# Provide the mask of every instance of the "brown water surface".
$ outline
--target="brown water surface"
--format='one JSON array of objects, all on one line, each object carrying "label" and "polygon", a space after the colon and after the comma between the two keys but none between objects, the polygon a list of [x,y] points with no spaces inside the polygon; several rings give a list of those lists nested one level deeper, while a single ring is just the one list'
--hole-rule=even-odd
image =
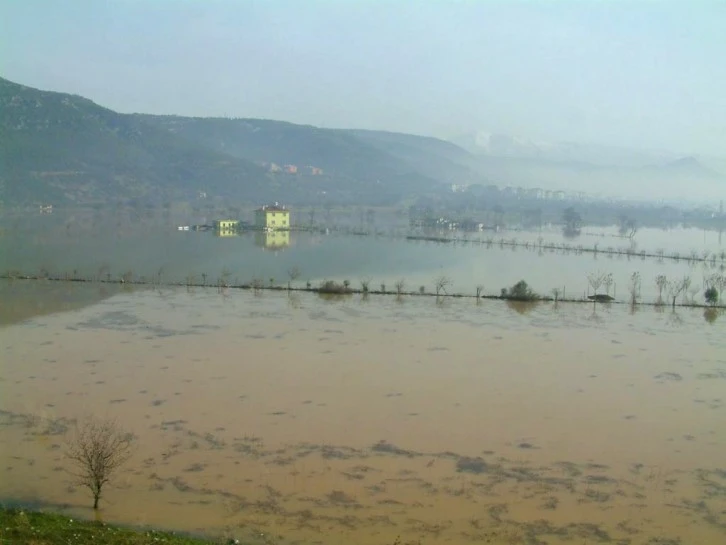
[{"label": "brown water surface", "polygon": [[399,536],[402,543],[522,543],[718,544],[726,541],[726,353],[721,322],[705,323],[700,311],[631,312],[625,307],[544,304],[517,310],[495,301],[408,299],[353,297],[331,301],[312,295],[232,293],[171,291],[121,294],[81,310],[37,318],[1,329],[0,497],[51,505],[90,517],[88,494],[70,483],[62,456],[63,432],[75,417],[88,413],[114,417],[137,436],[135,456],[101,503],[105,519],[253,539],[261,543],[332,543],[391,544]]}]

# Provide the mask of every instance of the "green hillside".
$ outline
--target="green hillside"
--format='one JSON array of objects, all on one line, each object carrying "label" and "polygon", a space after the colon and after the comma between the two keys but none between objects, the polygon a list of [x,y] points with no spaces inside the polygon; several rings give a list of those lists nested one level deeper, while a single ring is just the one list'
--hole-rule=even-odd
[{"label": "green hillside", "polygon": [[119,114],[78,96],[37,90],[0,79],[0,198],[7,204],[35,202],[100,202],[112,200],[138,198],[155,199],[194,195],[200,188],[243,196],[265,189],[267,179],[264,169],[249,162],[198,148],[159,129],[140,122],[132,116]]},{"label": "green hillside", "polygon": [[276,177],[285,178],[284,169],[285,165],[293,165],[297,170],[295,177],[311,193],[296,195],[297,200],[324,194],[329,199],[352,202],[362,198],[368,202],[392,202],[409,195],[430,191],[440,186],[436,179],[409,162],[361,139],[352,133],[278,121],[256,119],[194,118],[175,116],[136,115],[138,119],[203,148],[260,164],[268,170],[278,167],[284,171]]},{"label": "green hillside", "polygon": [[[125,200],[152,202],[194,198],[203,190],[210,196],[253,202],[276,200],[292,203],[319,202],[323,200],[377,204],[396,202],[404,198],[439,190],[448,173],[461,173],[461,167],[447,157],[439,157],[415,143],[431,145],[428,138],[408,137],[404,152],[369,134],[319,128],[276,121],[248,119],[195,118],[133,114],[120,114],[76,95],[42,91],[0,79],[0,200],[8,205],[49,203],[56,204],[115,202]],[[437,141],[454,153],[467,153],[445,142]],[[297,171],[285,172],[284,165],[295,165]]]},{"label": "green hillside", "polygon": [[451,142],[431,137],[381,131],[351,129],[340,131],[403,161],[416,171],[424,175],[435,178],[443,182],[460,184],[469,183],[486,183],[479,170],[479,159]]}]

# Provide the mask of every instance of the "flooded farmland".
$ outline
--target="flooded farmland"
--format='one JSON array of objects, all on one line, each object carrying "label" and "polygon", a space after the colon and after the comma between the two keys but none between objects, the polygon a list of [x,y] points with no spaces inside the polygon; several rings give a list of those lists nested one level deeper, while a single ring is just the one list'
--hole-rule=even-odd
[{"label": "flooded farmland", "polygon": [[20,1],[2,3],[0,98],[0,545],[726,545],[726,1],[493,0],[445,1]]},{"label": "flooded farmland", "polygon": [[327,299],[311,293],[163,289],[111,293],[84,307],[34,317],[0,328],[2,375],[0,405],[0,497],[49,506],[77,516],[92,517],[89,495],[73,486],[63,468],[63,432],[77,418],[90,413],[115,418],[136,436],[134,456],[102,503],[102,516],[109,521],[164,527],[248,540],[253,543],[472,543],[518,544],[601,543],[640,544],[721,543],[726,536],[726,347],[721,320],[705,321],[703,309],[656,309],[544,303],[524,307],[499,301],[361,296]]},{"label": "flooded farmland", "polygon": [[[257,279],[266,285],[287,285],[291,268],[299,270],[298,287],[310,282],[314,286],[325,280],[348,281],[357,288],[362,280],[370,281],[371,289],[392,288],[396,282],[403,281],[406,291],[433,291],[435,277],[445,274],[451,281],[448,292],[473,295],[479,285],[486,295],[499,295],[500,290],[524,279],[536,293],[550,297],[553,288],[570,298],[579,298],[591,293],[587,275],[597,273],[613,275],[609,293],[622,302],[629,300],[628,288],[633,273],[641,275],[640,299],[652,303],[660,296],[655,277],[664,276],[669,280],[690,279],[689,289],[682,292],[678,301],[703,304],[706,281],[711,275],[722,275],[726,269],[726,252],[720,232],[680,227],[665,229],[641,228],[633,239],[619,237],[615,227],[587,227],[577,239],[566,239],[559,227],[551,226],[537,230],[439,234],[446,242],[406,239],[410,228],[395,214],[377,228],[374,235],[357,236],[344,229],[321,232],[278,233],[279,237],[250,232],[237,236],[216,236],[211,232],[177,231],[176,223],[190,222],[188,217],[177,218],[156,214],[133,220],[121,213],[110,210],[91,214],[65,212],[49,215],[0,219],[0,229],[8,230],[0,239],[0,254],[5,257],[1,273],[13,270],[31,275],[48,274],[95,279],[129,279],[170,283],[215,283],[221,278],[236,285]],[[641,256],[642,251],[654,256],[662,251],[664,258]]]}]

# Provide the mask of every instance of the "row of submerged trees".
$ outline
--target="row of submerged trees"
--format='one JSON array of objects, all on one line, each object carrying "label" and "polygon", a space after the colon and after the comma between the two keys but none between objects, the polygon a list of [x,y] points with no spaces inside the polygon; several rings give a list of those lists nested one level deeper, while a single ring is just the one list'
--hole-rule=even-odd
[{"label": "row of submerged trees", "polygon": [[509,238],[500,237],[472,238],[460,237],[457,232],[443,233],[439,236],[407,236],[408,241],[430,244],[445,243],[451,245],[478,245],[488,249],[496,247],[503,249],[507,248],[513,251],[520,249],[536,252],[540,255],[547,253],[556,253],[566,255],[592,255],[594,259],[601,255],[611,258],[616,257],[630,260],[638,258],[642,260],[653,259],[660,263],[669,260],[691,264],[702,263],[713,268],[722,268],[726,263],[726,251],[714,252],[709,250],[684,252],[675,251],[669,252],[662,248],[658,248],[654,250],[638,249],[631,238],[628,247],[601,246],[598,242],[589,247],[581,244],[576,245],[565,242],[549,242],[540,236],[535,241],[523,240],[515,237]]},{"label": "row of submerged trees", "polygon": [[[155,275],[147,276],[136,276],[131,270],[119,275],[113,275],[105,264],[97,273],[87,278],[76,271],[55,276],[43,268],[35,275],[27,275],[17,271],[6,271],[0,278],[111,283],[133,285],[169,286],[180,285],[188,288],[215,287],[220,291],[228,288],[251,289],[256,292],[263,290],[285,290],[308,291],[332,294],[346,294],[425,295],[462,297],[466,294],[452,292],[453,284],[451,277],[442,274],[435,277],[431,285],[410,286],[402,277],[389,286],[384,282],[374,287],[370,278],[360,279],[358,289],[348,279],[341,282],[326,279],[316,285],[307,280],[304,287],[295,285],[302,276],[302,271],[297,267],[288,268],[286,281],[282,284],[274,278],[253,277],[251,281],[245,282],[232,277],[232,272],[226,269],[215,278],[205,274],[188,276],[181,282],[166,279],[164,269],[160,268]],[[546,300],[576,302],[586,300],[601,302],[615,301],[617,287],[612,273],[597,271],[586,275],[588,288],[582,298],[568,298],[565,286],[551,289],[548,295],[538,294],[523,280],[510,287],[501,289],[498,295],[485,292],[483,283],[476,285],[474,297],[479,298],[497,298],[527,301]],[[697,296],[702,292],[704,304],[717,305],[722,299],[722,294],[726,286],[726,273],[705,271],[701,282],[696,282],[688,275],[671,279],[661,273],[653,279],[658,296],[653,303],[661,306],[667,302],[674,306],[680,297],[682,305],[698,305]],[[632,304],[643,303],[641,294],[643,282],[640,272],[633,272],[629,277],[627,286],[628,302]]]},{"label": "row of submerged trees", "polygon": [[[696,295],[703,290],[705,302],[710,305],[716,305],[721,299],[722,293],[726,286],[726,275],[716,273],[704,276],[701,285],[693,283],[692,278],[686,275],[682,277],[670,279],[664,274],[657,275],[654,280],[658,295],[655,304],[660,305],[665,304],[664,294],[668,297],[668,301],[675,307],[678,297],[682,297],[682,305],[696,305]],[[606,296],[610,297],[610,290],[614,285],[612,273],[603,273],[598,271],[587,275],[589,287],[593,288],[596,298],[600,289],[604,287]],[[629,279],[628,286],[629,300],[631,304],[639,304],[641,297],[642,279],[639,272],[633,272]]]},{"label": "row of submerged trees", "polygon": [[[698,305],[696,298],[699,292],[703,293],[705,303],[714,307],[721,299],[722,293],[726,286],[726,274],[712,274],[704,277],[700,285],[693,282],[690,276],[669,279],[664,275],[657,275],[654,280],[658,295],[655,305],[663,305],[667,302],[675,306],[680,296],[682,305]],[[448,291],[453,287],[453,280],[444,274],[434,278],[432,291],[428,291],[425,285],[419,286],[417,290],[409,290],[404,279],[397,280],[393,285],[394,289],[390,290],[385,283],[381,283],[379,290],[371,289],[370,279],[360,280],[360,289],[352,289],[350,281],[346,280],[341,283],[330,280],[324,280],[317,289],[309,281],[306,286],[308,290],[331,294],[372,293],[378,294],[413,295],[462,296]],[[546,296],[536,293],[523,279],[508,288],[502,288],[498,296],[485,294],[483,284],[476,285],[475,298],[496,298],[520,301],[550,300],[576,302],[582,299],[567,299],[565,287],[551,289],[551,296]],[[585,299],[602,302],[615,301],[615,284],[613,274],[598,271],[587,274],[588,287],[593,289],[593,294],[586,294]],[[640,272],[633,272],[629,278],[628,285],[629,302],[633,305],[641,304],[642,278]],[[290,282],[287,289],[291,289]]]}]

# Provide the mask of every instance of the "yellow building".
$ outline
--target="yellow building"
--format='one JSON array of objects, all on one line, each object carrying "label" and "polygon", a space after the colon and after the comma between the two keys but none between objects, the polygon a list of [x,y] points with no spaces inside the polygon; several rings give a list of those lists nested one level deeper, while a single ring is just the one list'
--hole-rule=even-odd
[{"label": "yellow building", "polygon": [[260,229],[279,230],[289,230],[290,226],[290,211],[284,206],[280,206],[278,202],[273,205],[267,205],[260,208],[255,211],[255,226]]},{"label": "yellow building", "polygon": [[239,225],[239,221],[235,220],[214,220],[213,224],[215,232],[221,235],[235,234],[237,232]]},{"label": "yellow building", "polygon": [[257,232],[255,235],[255,245],[268,249],[278,250],[289,247],[290,243],[290,234],[289,230],[266,230],[268,231]]}]

